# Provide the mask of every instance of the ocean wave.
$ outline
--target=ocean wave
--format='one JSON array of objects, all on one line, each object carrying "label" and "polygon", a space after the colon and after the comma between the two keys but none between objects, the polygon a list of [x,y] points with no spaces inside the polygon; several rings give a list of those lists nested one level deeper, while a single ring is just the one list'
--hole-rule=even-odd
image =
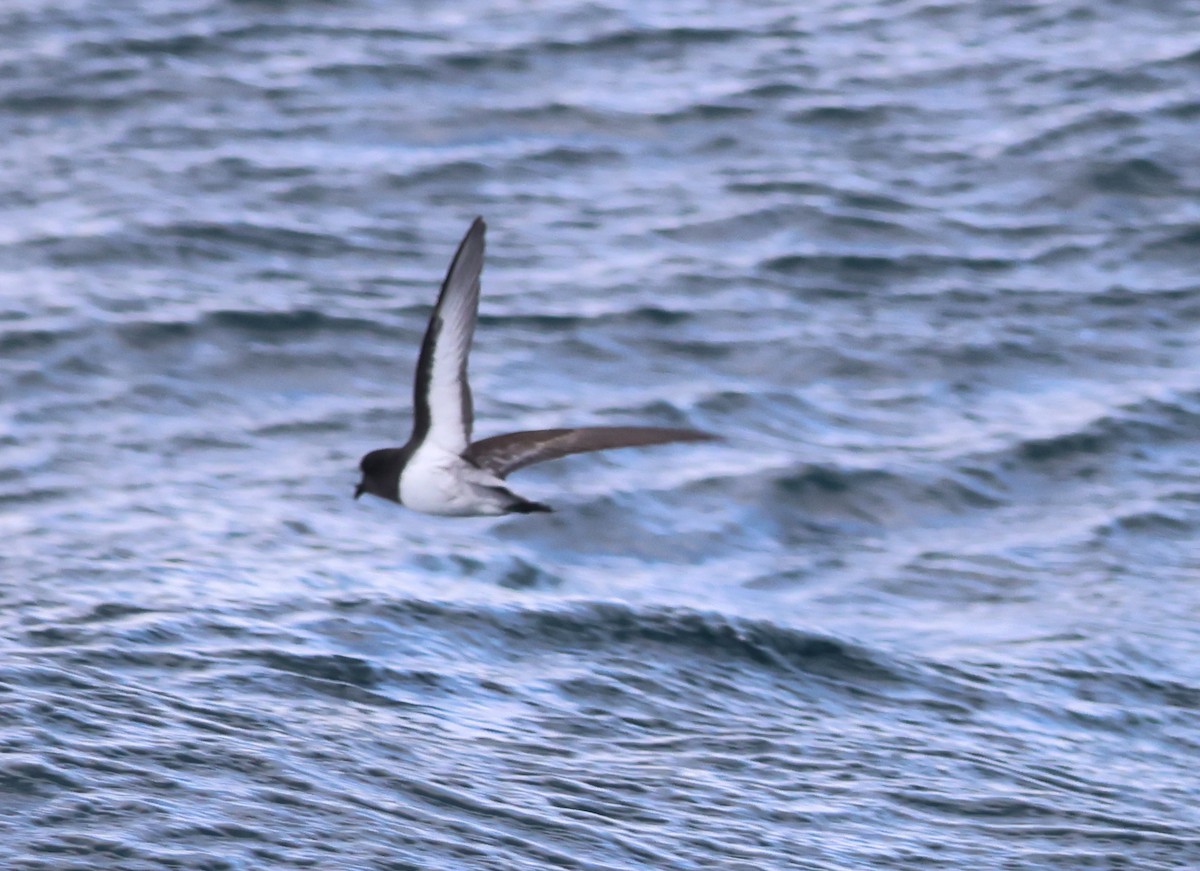
[{"label": "ocean wave", "polygon": [[1190,432],[1200,418],[1200,394],[1191,395],[1179,393],[1172,399],[1146,399],[1127,404],[1069,431],[1051,435],[1025,438],[1011,450],[1029,467],[1086,459],[1120,450],[1137,451],[1149,443],[1158,443],[1168,440],[1190,438]]},{"label": "ocean wave", "polygon": [[415,622],[429,630],[438,625],[491,650],[498,644],[528,656],[529,649],[603,651],[606,657],[621,656],[623,651],[644,651],[648,646],[659,649],[663,662],[694,663],[697,656],[712,661],[741,662],[759,667],[816,674],[852,681],[904,681],[903,668],[883,654],[832,636],[786,628],[770,623],[684,609],[657,607],[640,608],[609,602],[576,603],[564,608],[481,611],[444,603],[344,599],[333,603],[339,614],[381,617],[395,622],[397,629]]},{"label": "ocean wave", "polygon": [[25,248],[58,265],[95,267],[99,264],[135,262],[143,267],[152,264],[171,264],[195,257],[211,261],[226,261],[236,259],[241,251],[253,250],[266,254],[283,254],[312,257],[334,257],[356,250],[355,244],[338,234],[238,221],[222,222],[186,221],[153,226],[129,226],[106,232],[84,235],[42,235],[24,241]]}]

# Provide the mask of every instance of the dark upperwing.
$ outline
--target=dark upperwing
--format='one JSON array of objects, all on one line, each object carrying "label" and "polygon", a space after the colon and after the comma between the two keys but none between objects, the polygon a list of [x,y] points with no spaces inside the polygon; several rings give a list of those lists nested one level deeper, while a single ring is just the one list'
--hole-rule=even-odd
[{"label": "dark upperwing", "polygon": [[692,429],[657,427],[614,426],[552,429],[519,432],[495,436],[471,444],[462,456],[470,462],[502,478],[523,467],[578,453],[676,442],[717,440],[718,436]]}]

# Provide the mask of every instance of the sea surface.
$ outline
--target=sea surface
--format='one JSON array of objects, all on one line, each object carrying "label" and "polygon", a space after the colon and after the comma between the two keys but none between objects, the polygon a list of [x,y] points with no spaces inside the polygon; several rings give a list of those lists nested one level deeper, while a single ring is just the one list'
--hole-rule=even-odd
[{"label": "sea surface", "polygon": [[[6,871],[374,869],[1200,869],[1200,2],[889,0],[782,2],[386,2],[382,0],[15,0],[0,7],[0,868]],[[427,517],[375,499],[351,500],[362,453],[407,439],[416,349],[448,260],[476,214],[490,224],[481,317],[471,364],[479,436],[537,427],[637,423],[707,428],[724,441],[575,457],[517,473],[512,486],[556,513],[470,520]]]}]

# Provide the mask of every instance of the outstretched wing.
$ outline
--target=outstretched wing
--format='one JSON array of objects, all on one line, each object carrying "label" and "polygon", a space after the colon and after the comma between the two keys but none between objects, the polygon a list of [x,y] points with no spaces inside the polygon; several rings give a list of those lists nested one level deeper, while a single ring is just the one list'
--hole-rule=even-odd
[{"label": "outstretched wing", "polygon": [[482,218],[476,218],[464,237],[450,265],[424,337],[417,365],[414,387],[414,442],[429,441],[455,453],[460,453],[467,448],[472,430],[473,410],[467,372],[468,356],[476,324],[485,245],[486,226]]},{"label": "outstretched wing", "polygon": [[569,428],[519,432],[491,437],[471,444],[463,455],[465,459],[501,478],[523,467],[577,453],[619,448],[660,444],[674,442],[715,440],[717,436],[696,430],[675,428],[615,426],[603,427]]}]

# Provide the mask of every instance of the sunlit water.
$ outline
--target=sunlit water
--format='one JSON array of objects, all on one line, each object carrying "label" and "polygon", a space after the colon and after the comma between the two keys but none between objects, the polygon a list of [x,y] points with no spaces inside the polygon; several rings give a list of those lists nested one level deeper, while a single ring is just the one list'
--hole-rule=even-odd
[{"label": "sunlit water", "polygon": [[[7,869],[570,869],[1200,868],[1200,582],[1200,3],[485,3],[23,2],[0,10],[0,645],[0,865]],[[360,454],[407,438],[412,367],[430,305],[457,240],[476,213],[489,219],[489,254],[473,369],[479,435],[559,425],[635,423],[705,427],[726,441],[576,458],[518,473],[513,488],[557,513],[495,520],[434,519],[352,495]]]}]

